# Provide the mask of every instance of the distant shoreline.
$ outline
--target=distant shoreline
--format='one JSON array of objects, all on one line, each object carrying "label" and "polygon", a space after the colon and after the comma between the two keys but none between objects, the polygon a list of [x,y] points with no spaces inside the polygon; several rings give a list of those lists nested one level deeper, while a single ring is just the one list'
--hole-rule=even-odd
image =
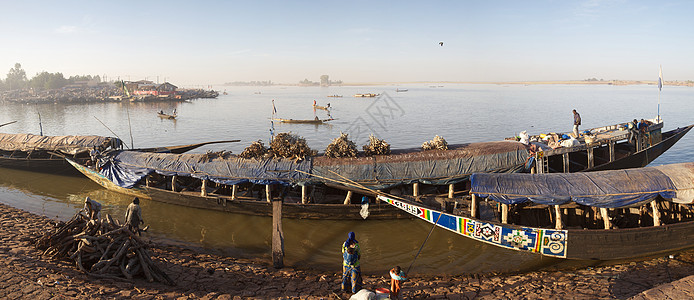
[{"label": "distant shoreline", "polygon": [[[504,85],[555,85],[559,84],[564,85],[614,85],[618,86],[637,85],[657,85],[657,81],[627,80],[597,80],[593,81],[585,80],[567,80],[565,81],[511,81],[489,82],[455,81],[421,81],[399,82],[349,82],[340,84],[330,85],[334,87],[339,86],[391,86],[414,85],[431,85],[452,84],[481,84]],[[664,81],[663,86],[685,86],[694,87],[694,81]],[[271,85],[223,85],[226,86],[255,86],[259,87],[268,86],[304,86],[300,84],[294,84],[278,83]],[[305,87],[319,87],[316,85],[308,85]]]}]

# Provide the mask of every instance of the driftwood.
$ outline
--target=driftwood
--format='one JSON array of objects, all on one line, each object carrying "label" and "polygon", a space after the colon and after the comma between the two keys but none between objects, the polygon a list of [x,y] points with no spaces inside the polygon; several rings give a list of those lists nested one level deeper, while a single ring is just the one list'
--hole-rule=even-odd
[{"label": "driftwood", "polygon": [[170,285],[175,285],[175,282],[154,263],[146,249],[148,245],[132,232],[127,226],[123,226],[109,215],[100,219],[90,219],[80,210],[72,219],[65,223],[60,223],[54,231],[45,234],[33,242],[36,249],[43,250],[43,255],[55,259],[65,259],[74,261],[78,269],[92,277],[124,280],[129,281],[138,276],[143,276],[150,282],[155,280]]}]

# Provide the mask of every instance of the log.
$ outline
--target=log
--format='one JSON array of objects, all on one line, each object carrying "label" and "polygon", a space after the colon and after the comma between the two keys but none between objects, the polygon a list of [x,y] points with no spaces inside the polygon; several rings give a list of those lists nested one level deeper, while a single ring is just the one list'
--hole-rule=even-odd
[{"label": "log", "polygon": [[284,267],[283,261],[284,255],[284,238],[282,226],[282,201],[281,199],[277,201],[273,201],[273,217],[272,240],[272,249],[273,265],[277,270]]}]

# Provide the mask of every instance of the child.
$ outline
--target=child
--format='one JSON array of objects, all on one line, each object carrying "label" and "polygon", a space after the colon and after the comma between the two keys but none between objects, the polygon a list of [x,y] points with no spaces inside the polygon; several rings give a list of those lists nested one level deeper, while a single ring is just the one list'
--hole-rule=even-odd
[{"label": "child", "polygon": [[396,267],[390,270],[391,281],[390,298],[391,299],[399,299],[399,296],[401,288],[403,282],[407,280],[405,272],[401,270],[400,266],[396,266]]}]

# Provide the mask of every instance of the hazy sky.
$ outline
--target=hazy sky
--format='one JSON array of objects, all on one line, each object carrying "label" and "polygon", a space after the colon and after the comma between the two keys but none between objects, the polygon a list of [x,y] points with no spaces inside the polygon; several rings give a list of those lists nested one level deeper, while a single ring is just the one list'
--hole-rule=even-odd
[{"label": "hazy sky", "polygon": [[164,80],[180,85],[217,84],[233,81],[268,80],[283,83],[295,83],[306,78],[317,82],[321,74],[328,74],[332,80],[351,82],[440,81],[522,81],[604,79],[657,80],[658,66],[662,65],[665,80],[694,80],[694,1],[387,1],[32,1],[0,0],[0,78],[4,78],[14,63],[20,62],[30,78],[40,71],[61,72],[65,75],[106,75],[110,78]]}]

